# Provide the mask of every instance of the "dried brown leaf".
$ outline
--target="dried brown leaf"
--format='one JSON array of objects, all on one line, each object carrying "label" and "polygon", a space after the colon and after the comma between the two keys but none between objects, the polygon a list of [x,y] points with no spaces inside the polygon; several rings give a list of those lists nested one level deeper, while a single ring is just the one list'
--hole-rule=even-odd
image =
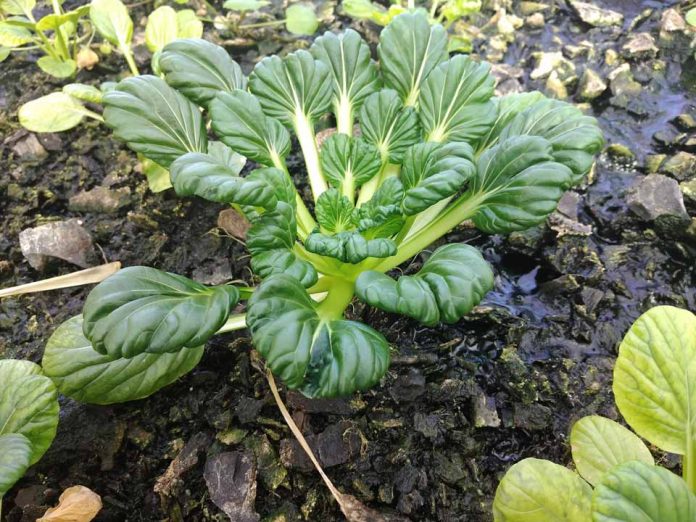
[{"label": "dried brown leaf", "polygon": [[94,519],[102,507],[101,497],[97,494],[85,486],[77,485],[69,488],[64,491],[59,498],[59,504],[55,507],[48,509],[43,517],[39,518],[36,522],[89,522]]}]

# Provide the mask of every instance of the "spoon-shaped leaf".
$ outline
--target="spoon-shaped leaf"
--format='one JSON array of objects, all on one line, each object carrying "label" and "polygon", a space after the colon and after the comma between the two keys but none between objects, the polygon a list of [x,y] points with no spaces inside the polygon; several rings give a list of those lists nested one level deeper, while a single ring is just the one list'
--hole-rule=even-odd
[{"label": "spoon-shaped leaf", "polygon": [[94,26],[101,36],[113,44],[120,48],[128,48],[132,39],[133,27],[133,23],[128,12],[128,8],[119,0],[92,0],[90,4],[90,18]]},{"label": "spoon-shaped leaf", "polygon": [[331,236],[317,232],[310,233],[305,242],[305,248],[310,252],[334,258],[346,263],[356,264],[368,258],[385,258],[395,255],[397,251],[397,247],[393,240],[383,238],[367,239],[356,231],[343,231]]},{"label": "spoon-shaped leaf", "polygon": [[0,435],[0,502],[4,495],[24,474],[29,467],[32,450],[31,449],[31,442],[23,435],[16,433]]},{"label": "spoon-shaped leaf", "polygon": [[380,153],[375,146],[359,138],[353,138],[341,133],[331,135],[323,144],[320,153],[322,171],[330,186],[342,189],[344,194],[352,198],[355,190],[378,174],[381,166]]}]

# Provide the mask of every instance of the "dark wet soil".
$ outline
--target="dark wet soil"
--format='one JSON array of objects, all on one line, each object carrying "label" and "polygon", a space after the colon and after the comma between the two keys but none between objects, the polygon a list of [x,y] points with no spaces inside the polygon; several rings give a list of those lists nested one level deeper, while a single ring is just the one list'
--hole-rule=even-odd
[{"label": "dark wet soil", "polygon": [[[421,521],[488,521],[496,485],[507,468],[522,457],[537,456],[568,463],[567,435],[572,421],[591,412],[618,418],[611,392],[611,374],[617,344],[635,317],[653,305],[671,304],[696,310],[694,278],[694,235],[666,224],[645,222],[626,207],[629,188],[646,174],[647,157],[656,153],[673,154],[682,147],[667,139],[678,132],[671,122],[678,114],[696,110],[696,95],[687,73],[695,64],[683,48],[662,49],[656,58],[629,62],[643,90],[630,109],[618,107],[606,92],[588,108],[598,116],[608,142],[628,145],[636,158],[619,161],[603,153],[590,184],[577,189],[577,221],[592,228],[588,235],[563,234],[564,228],[550,225],[508,237],[488,237],[465,227],[449,236],[448,241],[467,241],[481,248],[496,270],[496,288],[471,315],[454,325],[426,329],[407,319],[356,306],[351,312],[381,330],[394,346],[393,365],[380,387],[347,400],[308,401],[290,393],[287,398],[291,412],[306,434],[314,434],[327,471],[339,488],[381,511]],[[342,520],[336,505],[295,444],[277,409],[244,331],[214,338],[198,368],[175,384],[145,400],[111,407],[84,406],[63,398],[59,433],[50,451],[6,497],[4,513],[9,521],[34,520],[66,487],[82,483],[102,495],[105,506],[97,521],[228,520],[211,500],[202,474],[207,456],[238,450],[254,454],[258,470],[256,508],[263,520]],[[0,69],[0,134],[6,137],[0,155],[0,286],[5,287],[72,271],[75,267],[53,260],[41,274],[30,267],[17,247],[20,230],[50,221],[79,217],[96,242],[95,260],[119,260],[125,265],[146,264],[212,283],[232,278],[252,282],[244,248],[215,228],[220,206],[197,200],[178,200],[170,193],[149,193],[134,158],[98,124],[85,124],[70,132],[40,137],[46,154],[37,159],[18,158],[12,147],[23,135],[16,122],[17,106],[59,86],[26,62],[13,58]],[[519,81],[525,90],[544,88],[544,80],[531,81],[532,53],[589,40],[596,51],[591,65],[605,77],[612,68],[603,59],[607,49],[621,50],[634,18],[648,14],[636,30],[657,33],[662,10],[675,2],[628,0],[609,3],[627,16],[623,28],[593,29],[580,23],[564,2],[557,2],[541,30],[520,29],[503,62],[524,69]],[[73,289],[0,301],[0,356],[40,360],[46,339],[60,322],[79,313],[88,289]],[[70,211],[67,202],[77,192],[99,186],[130,189],[128,203],[114,214]],[[155,483],[183,450],[190,465],[164,493],[155,493]],[[249,64],[259,52],[231,49],[239,60]],[[86,72],[83,81],[94,81],[110,70]],[[580,73],[588,57],[573,59]],[[487,45],[479,43],[476,50],[486,57]]]}]

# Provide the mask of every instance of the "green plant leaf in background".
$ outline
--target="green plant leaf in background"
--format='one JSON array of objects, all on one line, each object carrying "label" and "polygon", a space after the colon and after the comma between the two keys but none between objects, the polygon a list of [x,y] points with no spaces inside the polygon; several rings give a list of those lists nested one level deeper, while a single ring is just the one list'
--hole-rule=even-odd
[{"label": "green plant leaf in background", "polygon": [[9,47],[5,47],[1,45],[0,46],[0,63],[2,63],[10,54],[11,50]]},{"label": "green plant leaf in background", "polygon": [[510,468],[498,486],[493,504],[494,522],[589,522],[591,518],[592,489],[582,478],[572,471],[564,467],[545,460],[527,458],[517,463]]},{"label": "green plant leaf in background", "polygon": [[145,35],[146,44],[149,50],[154,53],[163,49],[165,45],[175,40],[178,34],[177,17],[176,11],[167,5],[159,7],[149,14],[146,26]]},{"label": "green plant leaf in background", "polygon": [[434,68],[448,58],[447,47],[447,33],[441,25],[430,26],[426,17],[416,14],[409,13],[397,17],[382,31],[378,48],[381,70],[383,75],[385,86],[396,90],[406,106],[416,106],[422,84]]},{"label": "green plant leaf in background", "polygon": [[18,112],[20,124],[25,128],[34,132],[59,132],[71,129],[79,124],[85,116],[87,111],[77,99],[63,92],[55,92],[31,101],[21,106]]},{"label": "green plant leaf in background", "polygon": [[36,61],[39,68],[48,74],[57,78],[67,78],[72,76],[77,70],[77,65],[75,61],[71,59],[63,60],[54,58],[50,56],[42,56]]},{"label": "green plant leaf in background", "polygon": [[5,359],[0,361],[0,430],[0,435],[21,434],[29,440],[31,448],[29,463],[31,465],[37,462],[51,445],[57,431],[59,407],[55,385],[42,372],[41,367],[29,361]]},{"label": "green plant leaf in background", "polygon": [[642,440],[629,430],[616,422],[601,416],[592,415],[584,417],[575,423],[571,431],[570,441],[573,459],[579,474],[592,485],[596,487],[602,479],[603,475],[619,465],[632,461],[640,461],[650,465],[654,465],[654,460],[649,450]]},{"label": "green plant leaf in background", "polygon": [[200,39],[203,34],[203,22],[198,17],[192,9],[185,9],[176,12],[177,30],[177,38],[182,39]]},{"label": "green plant leaf in background", "polygon": [[204,352],[203,346],[192,348],[185,348],[173,353],[142,353],[131,358],[123,358],[100,354],[93,349],[88,339],[83,334],[82,316],[76,316],[61,324],[48,340],[42,362],[45,373],[53,380],[61,393],[78,401],[95,404],[111,404],[140,399],[148,396],[192,370],[199,362]]},{"label": "green plant leaf in background", "polygon": [[165,46],[159,60],[159,66],[168,84],[181,92],[192,101],[199,105],[206,106],[219,92],[227,92],[246,88],[246,80],[240,67],[222,48],[201,39],[185,39],[175,41]]},{"label": "green plant leaf in background", "polygon": [[16,433],[0,435],[0,503],[4,495],[24,474],[30,465],[31,452],[31,442],[25,436]]},{"label": "green plant leaf in background", "polygon": [[666,469],[641,462],[634,461],[619,466],[606,473],[594,492],[592,502],[593,513],[592,518],[593,522],[684,522],[696,520],[696,496],[690,492],[685,482],[679,477]]},{"label": "green plant leaf in background", "polygon": [[120,49],[129,49],[132,38],[133,28],[133,23],[128,12],[128,8],[119,0],[92,0],[90,6],[90,18],[94,26],[101,36]]},{"label": "green plant leaf in background", "polygon": [[286,27],[289,32],[296,35],[313,35],[317,30],[320,23],[312,6],[303,4],[293,4],[286,9]]},{"label": "green plant leaf in background", "polygon": [[389,347],[383,335],[361,323],[339,319],[325,319],[320,316],[321,306],[316,304],[297,280],[289,276],[281,274],[265,279],[249,301],[247,320],[255,346],[264,357],[272,371],[282,379],[289,388],[301,390],[305,395],[312,397],[328,397],[351,394],[357,390],[364,390],[375,384],[386,372],[389,362]]},{"label": "green plant leaf in background", "polygon": [[234,286],[226,285],[207,287],[184,277],[147,267],[137,266],[122,269],[99,284],[89,293],[84,308],[84,334],[90,341],[95,351],[113,358],[131,358],[143,353],[169,353],[202,345],[224,324],[239,299],[239,292]]},{"label": "green plant leaf in background", "polygon": [[0,10],[9,15],[25,15],[33,10],[36,4],[36,0],[2,0],[0,3]]},{"label": "green plant leaf in background", "polygon": [[64,86],[63,85],[62,92],[76,99],[97,104],[101,103],[103,95],[102,91],[96,87],[90,85],[78,83],[72,83]]},{"label": "green plant leaf in background", "polygon": [[450,244],[439,248],[428,259],[418,273],[412,276],[402,276],[396,281],[387,275],[376,271],[364,271],[356,281],[356,294],[359,299],[373,306],[389,312],[394,312],[412,317],[427,325],[432,326],[440,322],[454,323],[473,308],[493,286],[493,272],[476,248],[462,244]]},{"label": "green plant leaf in background", "polygon": [[160,78],[147,75],[122,80],[115,89],[106,93],[103,98],[105,122],[119,139],[127,142],[130,148],[166,168],[178,157],[188,152],[207,152],[207,137],[204,122],[199,108]]},{"label": "green plant leaf in background", "polygon": [[254,11],[266,6],[270,4],[270,2],[266,0],[226,0],[222,6],[226,9],[234,10],[242,12],[249,11]]},{"label": "green plant leaf in background", "polygon": [[9,48],[15,48],[24,45],[33,41],[33,37],[30,31],[23,27],[0,21],[0,45]]},{"label": "green plant leaf in background", "polygon": [[691,8],[686,14],[685,18],[687,23],[693,27],[696,27],[696,8]]},{"label": "green plant leaf in background", "polygon": [[661,449],[687,457],[686,467],[695,460],[696,430],[696,331],[696,317],[689,311],[669,306],[658,306],[651,309],[636,320],[622,341],[614,370],[613,390],[618,408],[625,419],[635,432]]}]

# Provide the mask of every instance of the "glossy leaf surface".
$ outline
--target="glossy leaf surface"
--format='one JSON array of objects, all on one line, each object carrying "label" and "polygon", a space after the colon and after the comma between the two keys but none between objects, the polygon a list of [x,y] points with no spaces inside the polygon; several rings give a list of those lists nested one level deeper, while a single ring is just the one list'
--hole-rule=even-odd
[{"label": "glossy leaf surface", "polygon": [[397,251],[396,245],[392,240],[384,238],[367,239],[358,232],[352,231],[345,231],[332,235],[328,235],[316,232],[309,234],[305,241],[305,248],[310,252],[334,258],[346,263],[356,264],[370,257],[375,258],[385,258],[395,255]]}]

